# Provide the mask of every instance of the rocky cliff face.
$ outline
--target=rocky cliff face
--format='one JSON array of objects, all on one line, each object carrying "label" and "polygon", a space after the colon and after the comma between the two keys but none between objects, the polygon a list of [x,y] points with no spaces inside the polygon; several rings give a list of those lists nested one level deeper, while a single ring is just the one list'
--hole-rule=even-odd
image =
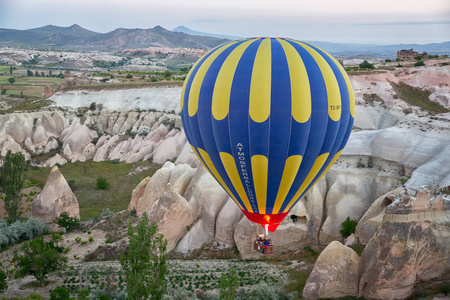
[{"label": "rocky cliff face", "polygon": [[[417,283],[432,280],[438,283],[449,279],[450,265],[450,197],[446,195],[430,195],[430,191],[425,187],[421,187],[415,198],[406,191],[395,190],[379,198],[358,224],[360,238],[365,226],[379,224],[376,228],[373,237],[361,236],[370,239],[360,259],[352,249],[348,248],[337,242],[330,243],[317,260],[303,292],[303,296],[308,299],[315,299],[324,297],[331,298],[341,297],[345,295],[362,297],[370,299],[404,299],[412,294],[414,287]],[[371,225],[368,220],[373,220]],[[369,234],[372,228],[368,228]],[[435,194],[440,192],[436,190]]]},{"label": "rocky cliff face", "polygon": [[362,255],[362,275],[359,282],[359,296],[370,298],[395,299],[405,298],[411,294],[415,283],[432,279],[438,279],[450,271],[450,219],[450,198],[442,195],[430,198],[430,192],[426,187],[422,187],[415,198],[410,195],[404,190],[395,201],[387,207],[381,226],[367,245]]}]

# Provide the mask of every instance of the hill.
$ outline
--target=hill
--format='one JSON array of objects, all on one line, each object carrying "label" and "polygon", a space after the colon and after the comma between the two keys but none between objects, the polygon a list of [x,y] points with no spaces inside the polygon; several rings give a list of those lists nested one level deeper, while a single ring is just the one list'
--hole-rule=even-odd
[{"label": "hill", "polygon": [[237,40],[243,38],[241,37],[229,35],[225,35],[209,33],[202,32],[193,30],[188,28],[184,26],[179,26],[171,30],[173,32],[182,32],[190,35],[205,36],[213,37],[222,39]]},{"label": "hill", "polygon": [[119,50],[133,48],[143,48],[155,46],[168,47],[186,47],[193,48],[208,49],[227,41],[227,39],[211,37],[190,35],[182,32],[172,32],[160,26],[149,29],[131,29],[119,28],[107,33],[99,33],[88,30],[76,24],[69,27],[61,27],[52,25],[26,30],[4,29],[0,29],[0,46],[49,48],[60,49],[87,50]]}]

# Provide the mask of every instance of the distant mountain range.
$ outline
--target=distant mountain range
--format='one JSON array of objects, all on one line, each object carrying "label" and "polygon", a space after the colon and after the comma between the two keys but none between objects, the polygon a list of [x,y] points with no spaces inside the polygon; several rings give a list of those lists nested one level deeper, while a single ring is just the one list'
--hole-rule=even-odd
[{"label": "distant mountain range", "polygon": [[[62,27],[51,25],[28,30],[0,29],[0,46],[45,48],[52,49],[93,50],[116,50],[142,48],[158,46],[163,47],[183,47],[209,49],[229,40],[233,40],[241,38],[236,36],[214,34],[195,31],[183,26],[179,26],[172,30],[167,30],[160,26],[149,29],[131,29],[119,28],[107,33],[100,33],[88,30],[75,24],[68,27]],[[435,43],[422,45],[416,44],[382,45],[358,44],[334,43],[311,41],[311,43],[335,55],[344,56],[371,56],[387,58],[395,58],[398,50],[405,49],[413,49],[420,52],[426,51],[433,54],[450,54],[450,41],[441,43]]]},{"label": "distant mountain range", "polygon": [[195,35],[191,35],[181,32],[174,32],[159,26],[149,29],[129,29],[119,28],[107,33],[99,33],[87,30],[76,24],[69,27],[61,27],[50,25],[38,28],[26,30],[6,29],[0,29],[0,46],[49,48],[54,49],[95,50],[118,50],[134,48],[143,48],[156,46],[165,47],[184,47],[205,49],[209,49],[227,41],[227,39]]}]

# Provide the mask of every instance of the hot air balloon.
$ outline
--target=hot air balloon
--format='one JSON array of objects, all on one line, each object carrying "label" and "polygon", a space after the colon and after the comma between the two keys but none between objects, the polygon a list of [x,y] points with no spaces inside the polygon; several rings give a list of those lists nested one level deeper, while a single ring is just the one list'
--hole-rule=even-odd
[{"label": "hot air balloon", "polygon": [[273,233],[291,209],[332,166],[341,153],[349,137],[354,120],[355,108],[354,96],[349,78],[340,63],[326,52],[311,44],[286,38],[248,38],[223,44],[211,50],[197,61],[187,76],[182,90],[180,112],[185,134],[199,160],[236,203],[250,221],[261,224]]}]

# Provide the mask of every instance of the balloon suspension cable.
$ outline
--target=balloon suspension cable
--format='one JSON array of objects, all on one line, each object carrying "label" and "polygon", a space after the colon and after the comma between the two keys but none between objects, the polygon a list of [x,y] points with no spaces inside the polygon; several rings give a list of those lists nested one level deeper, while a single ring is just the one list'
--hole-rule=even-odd
[{"label": "balloon suspension cable", "polygon": [[268,227],[269,229],[269,224],[265,224],[265,235],[267,236],[269,235],[268,231],[269,233]]}]

